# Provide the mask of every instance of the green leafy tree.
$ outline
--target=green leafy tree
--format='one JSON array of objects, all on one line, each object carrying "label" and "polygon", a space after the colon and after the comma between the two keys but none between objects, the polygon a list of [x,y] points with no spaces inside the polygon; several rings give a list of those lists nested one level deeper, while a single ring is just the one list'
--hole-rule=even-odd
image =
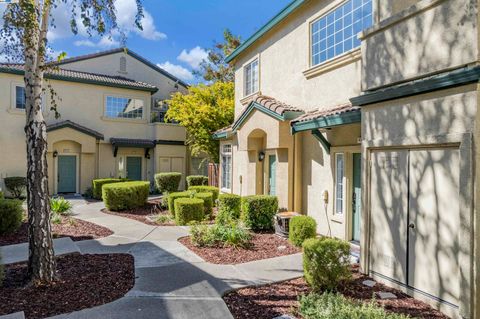
[{"label": "green leafy tree", "polygon": [[213,47],[209,50],[207,59],[202,62],[198,70],[194,71],[194,74],[202,78],[208,82],[214,82],[218,81],[225,82],[234,82],[234,71],[233,66],[225,62],[225,58],[233,52],[241,43],[240,37],[233,35],[230,30],[226,29],[224,32],[224,41],[221,43],[215,43]]},{"label": "green leafy tree", "polygon": [[208,86],[203,84],[192,86],[188,89],[188,94],[176,93],[169,102],[169,107],[166,117],[170,120],[174,120],[186,128],[187,132],[187,144],[191,149],[192,155],[198,155],[205,153],[209,155],[211,161],[218,162],[219,147],[219,143],[212,138],[212,133],[217,130],[231,124],[234,118],[234,86],[233,82],[216,82]]},{"label": "green leafy tree", "polygon": [[[24,75],[26,102],[26,120],[25,127],[27,147],[27,190],[29,250],[28,271],[33,284],[44,284],[55,280],[55,263],[50,221],[50,210],[47,167],[47,139],[46,124],[41,107],[42,93],[48,90],[53,98],[57,95],[44,79],[45,72],[55,71],[55,63],[48,63],[48,53],[47,33],[49,29],[55,27],[51,12],[55,8],[62,3],[69,6],[71,30],[75,35],[78,31],[77,21],[81,21],[88,34],[106,35],[117,28],[115,6],[115,0],[20,0],[16,3],[8,4],[3,15],[4,24],[0,36],[0,40],[4,46],[1,53],[5,54],[9,60],[15,60],[24,62]],[[137,10],[135,23],[140,29],[143,12],[140,0],[136,0]],[[56,106],[54,102],[52,107],[57,115]],[[65,55],[61,54],[60,59]]]}]

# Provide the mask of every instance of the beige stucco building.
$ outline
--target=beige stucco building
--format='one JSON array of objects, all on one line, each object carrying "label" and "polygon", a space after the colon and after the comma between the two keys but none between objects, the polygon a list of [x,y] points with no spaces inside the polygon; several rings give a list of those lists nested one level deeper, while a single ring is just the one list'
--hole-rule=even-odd
[{"label": "beige stucco building", "polygon": [[[93,178],[126,177],[131,179],[153,181],[154,173],[176,171],[184,174],[197,173],[198,160],[191,158],[185,143],[186,133],[184,128],[176,124],[165,122],[163,116],[166,110],[162,102],[178,91],[186,92],[186,84],[129,50],[123,48],[65,60],[59,65],[60,69],[47,74],[46,85],[50,85],[58,95],[57,106],[60,118],[55,118],[55,113],[50,109],[53,104],[50,94],[43,95],[43,110],[47,123],[49,186],[50,193],[73,193],[82,194],[90,187]],[[0,69],[0,117],[0,125],[4,130],[0,137],[0,188],[4,189],[3,178],[10,176],[26,176],[25,114],[23,66],[16,64],[1,64]]]},{"label": "beige stucco building", "polygon": [[478,244],[476,206],[478,153],[475,147],[477,138],[479,61],[478,0],[412,0],[408,1],[378,0],[295,0],[239,47],[228,59],[236,68],[235,122],[231,126],[214,133],[220,141],[220,183],[223,191],[244,195],[257,194],[277,194],[281,208],[315,217],[318,224],[317,233],[352,241],[353,252],[360,248],[360,263],[362,271],[431,304],[453,317],[480,318],[478,306]]}]

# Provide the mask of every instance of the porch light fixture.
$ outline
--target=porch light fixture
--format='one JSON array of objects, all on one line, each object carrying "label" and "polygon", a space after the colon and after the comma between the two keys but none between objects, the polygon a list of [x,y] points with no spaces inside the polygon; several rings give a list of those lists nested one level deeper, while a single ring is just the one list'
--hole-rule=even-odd
[{"label": "porch light fixture", "polygon": [[55,159],[58,155],[58,151],[55,150],[53,153],[53,156]]},{"label": "porch light fixture", "polygon": [[265,158],[265,154],[262,150],[260,153],[259,151],[258,159],[261,163]]}]

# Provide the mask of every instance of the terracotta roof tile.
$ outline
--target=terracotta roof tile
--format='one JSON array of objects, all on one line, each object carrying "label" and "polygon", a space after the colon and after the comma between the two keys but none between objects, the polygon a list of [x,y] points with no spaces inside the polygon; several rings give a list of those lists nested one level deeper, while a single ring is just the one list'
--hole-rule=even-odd
[{"label": "terracotta roof tile", "polygon": [[303,110],[299,108],[295,107],[289,105],[279,101],[271,97],[260,95],[253,101],[272,111],[280,115],[282,115],[286,112],[303,112]]},{"label": "terracotta roof tile", "polygon": [[230,132],[232,130],[233,124],[232,124],[228,126],[220,129],[214,132],[213,134],[218,134],[226,132]]},{"label": "terracotta roof tile", "polygon": [[314,110],[308,112],[292,121],[292,124],[302,122],[313,120],[320,118],[352,112],[359,112],[361,107],[354,106],[350,103],[345,103],[347,104],[343,104],[328,108],[318,108]]}]

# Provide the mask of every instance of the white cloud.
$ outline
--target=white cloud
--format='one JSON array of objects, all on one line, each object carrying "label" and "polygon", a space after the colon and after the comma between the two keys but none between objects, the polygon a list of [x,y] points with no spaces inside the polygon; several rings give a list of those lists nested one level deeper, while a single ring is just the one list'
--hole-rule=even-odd
[{"label": "white cloud", "polygon": [[181,79],[186,81],[190,81],[194,79],[194,77],[192,73],[187,69],[179,65],[173,64],[168,61],[166,62],[161,64],[157,64],[157,66],[161,68],[175,76]]},{"label": "white cloud", "polygon": [[178,60],[186,63],[190,65],[193,69],[197,69],[200,65],[200,63],[208,57],[208,53],[202,48],[198,46],[188,51],[184,49],[181,53],[177,58]]},{"label": "white cloud", "polygon": [[95,42],[91,40],[86,39],[82,40],[78,40],[74,42],[75,47],[76,46],[81,46],[95,48],[107,48],[116,47],[120,46],[120,42],[114,39],[113,37],[104,36],[97,42]]},{"label": "white cloud", "polygon": [[141,21],[141,23],[143,30],[138,29],[138,28],[135,24],[135,16],[137,11],[136,0],[116,0],[115,3],[116,13],[117,19],[117,23],[120,29],[127,34],[131,32],[135,33],[146,39],[151,40],[160,40],[168,38],[165,33],[159,32],[156,28],[154,20],[151,14],[146,10],[143,11],[144,16]]}]

